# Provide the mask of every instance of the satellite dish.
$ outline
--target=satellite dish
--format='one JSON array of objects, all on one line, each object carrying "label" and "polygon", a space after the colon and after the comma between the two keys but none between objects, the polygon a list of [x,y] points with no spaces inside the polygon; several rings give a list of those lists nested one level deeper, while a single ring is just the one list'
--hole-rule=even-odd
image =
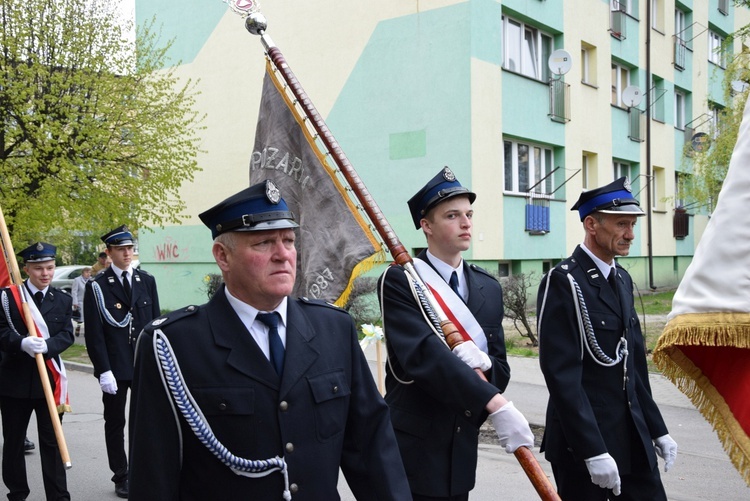
[{"label": "satellite dish", "polygon": [[733,91],[737,93],[741,93],[747,90],[750,85],[748,83],[741,80],[735,80],[731,82],[731,87]]},{"label": "satellite dish", "polygon": [[693,150],[700,153],[706,151],[710,147],[711,143],[711,137],[707,133],[703,132],[698,132],[692,136],[691,141],[691,146]]},{"label": "satellite dish", "polygon": [[566,74],[570,70],[572,62],[571,55],[566,51],[562,49],[559,49],[552,52],[549,57],[548,62],[549,69],[556,75],[560,76]]},{"label": "satellite dish", "polygon": [[642,98],[642,94],[640,88],[636,86],[632,85],[625,88],[622,92],[622,99],[625,104],[629,107],[633,107],[638,106],[641,102]]}]

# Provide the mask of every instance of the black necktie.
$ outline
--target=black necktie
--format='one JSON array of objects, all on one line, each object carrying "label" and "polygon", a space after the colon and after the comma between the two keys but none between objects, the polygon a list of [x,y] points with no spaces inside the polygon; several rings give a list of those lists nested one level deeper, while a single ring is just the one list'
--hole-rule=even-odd
[{"label": "black necktie", "polygon": [[457,273],[456,271],[453,271],[450,278],[449,283],[449,284],[451,288],[459,297],[459,298],[463,298],[462,297],[459,291],[459,284],[458,280]]},{"label": "black necktie", "polygon": [[612,268],[609,275],[608,280],[609,284],[610,284],[616,296],[619,297],[617,282],[616,272],[615,268]]},{"label": "black necktie", "polygon": [[269,340],[270,360],[278,375],[282,374],[284,365],[285,351],[284,346],[280,338],[278,331],[278,324],[281,316],[276,312],[271,313],[259,313],[256,318],[269,328]]},{"label": "black necktie", "polygon": [[131,298],[131,286],[129,281],[128,280],[128,273],[127,271],[123,271],[122,276],[122,284],[128,299],[129,301]]},{"label": "black necktie", "polygon": [[44,295],[42,291],[37,291],[34,295],[34,301],[38,309],[39,307],[40,309],[44,296]]}]

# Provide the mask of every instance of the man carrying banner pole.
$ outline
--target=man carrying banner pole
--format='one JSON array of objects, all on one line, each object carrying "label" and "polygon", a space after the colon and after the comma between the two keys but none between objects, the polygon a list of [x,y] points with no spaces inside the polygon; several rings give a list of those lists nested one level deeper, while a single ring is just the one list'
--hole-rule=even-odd
[{"label": "man carrying banner pole", "polygon": [[[479,427],[489,416],[506,451],[513,454],[519,447],[533,448],[534,437],[524,416],[501,395],[510,380],[510,369],[506,357],[502,325],[503,315],[502,290],[497,280],[482,269],[464,262],[460,254],[470,248],[474,194],[460,184],[450,169],[446,166],[408,202],[415,227],[425,233],[428,248],[413,260],[416,269],[453,323],[465,339],[451,350],[437,329],[424,318],[417,291],[412,289],[410,280],[401,267],[390,267],[382,276],[378,287],[388,356],[386,397],[414,500],[467,500],[475,484]],[[484,375],[480,378],[473,372],[476,368]]]},{"label": "man carrying banner pole", "polygon": [[[256,2],[244,0],[227,1],[234,11],[245,17],[245,25],[249,32],[259,36],[270,60],[269,72],[276,80],[278,93],[283,94],[289,112],[293,114],[309,146],[320,159],[329,154],[346,182],[346,186],[340,186],[338,196],[327,198],[322,195],[315,196],[316,190],[309,188],[309,180],[300,157],[274,147],[270,149],[257,138],[251,166],[251,179],[259,158],[266,169],[264,175],[281,183],[278,176],[292,178],[299,186],[308,188],[312,195],[306,198],[312,203],[306,207],[298,206],[302,223],[307,214],[314,219],[323,220],[343,212],[331,211],[330,201],[341,197],[350,215],[359,220],[363,238],[354,239],[363,242],[373,239],[369,225],[373,226],[386,245],[397,263],[401,265],[424,296],[423,309],[435,319],[447,339],[455,339],[457,331],[422,281],[414,267],[411,258],[350,163],[290,68],[281,52],[265,33],[266,20],[257,10]],[[329,238],[328,232],[339,225],[338,220],[327,223],[326,231],[314,233],[319,237],[325,234],[325,239],[306,241],[304,232],[300,234],[300,248],[317,253],[327,249],[333,260],[324,262],[341,262],[343,256],[349,256],[351,248],[342,244],[338,237],[346,236],[347,232],[337,232],[337,238]],[[520,446],[514,454],[542,499],[559,499],[545,474],[528,448]],[[302,280],[315,283],[308,289],[313,297],[323,297],[315,294],[319,289],[324,290],[335,280],[342,281],[330,268],[306,271],[303,264]],[[343,266],[335,268],[350,282],[369,260],[360,258],[355,267]],[[289,207],[297,207],[294,192],[290,189]],[[258,136],[262,134],[263,107],[259,117]],[[269,151],[277,162],[270,167],[267,160]],[[367,215],[368,223],[363,223],[359,209]],[[315,138],[323,144],[324,150],[316,148]],[[355,206],[349,195],[355,196],[359,205]],[[338,297],[334,294],[327,298],[333,302]],[[325,213],[325,218],[311,216]],[[264,85],[264,103],[267,89]],[[335,170],[329,173],[333,180]],[[304,262],[306,258],[301,255],[300,260]]]},{"label": "man carrying banner pole", "polygon": [[[30,492],[27,480],[24,453],[24,441],[31,413],[36,414],[44,487],[47,500],[71,499],[67,489],[65,466],[61,457],[64,449],[57,444],[55,425],[59,426],[62,413],[70,410],[67,397],[67,377],[59,355],[73,344],[72,299],[60,290],[50,286],[55,267],[55,246],[37,241],[19,254],[24,260],[24,269],[30,278],[20,286],[3,289],[0,295],[3,310],[0,314],[0,347],[3,351],[3,358],[0,364],[0,409],[3,426],[3,446],[2,475],[9,492],[9,499],[26,499]],[[50,388],[48,369],[54,382],[55,407],[46,409],[48,403],[45,399],[46,390]],[[41,380],[34,365],[43,355],[46,359]],[[32,303],[26,299],[31,297],[35,298]]]}]

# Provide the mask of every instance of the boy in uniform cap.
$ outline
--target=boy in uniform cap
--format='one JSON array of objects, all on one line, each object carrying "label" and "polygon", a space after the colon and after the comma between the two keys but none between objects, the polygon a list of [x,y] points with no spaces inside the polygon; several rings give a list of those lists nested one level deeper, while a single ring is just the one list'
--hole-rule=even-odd
[{"label": "boy in uniform cap", "polygon": [[102,400],[104,408],[105,438],[109,466],[113,474],[116,495],[123,498],[128,497],[128,462],[125,449],[124,432],[126,420],[125,412],[128,390],[131,386],[136,340],[143,327],[160,315],[160,309],[156,283],[153,276],[132,266],[134,244],[132,232],[124,225],[114,229],[100,238],[106,245],[106,253],[113,263],[87,283],[84,298],[84,318],[86,347],[102,391]]},{"label": "boy in uniform cap", "polygon": [[[295,220],[273,182],[265,181],[245,189],[199,215],[214,239],[212,252],[225,282],[206,305],[187,307],[153,321],[139,338],[130,414],[130,500],[142,501],[156,499],[234,499],[241,497],[258,501],[290,499],[297,501],[338,499],[337,485],[340,467],[358,500],[409,500],[408,486],[391,425],[388,408],[378,392],[359,344],[354,322],[345,311],[322,301],[290,298],[296,275]],[[167,388],[165,378],[179,383]],[[185,402],[181,409],[174,402]]]},{"label": "boy in uniform cap", "polygon": [[[460,184],[451,170],[446,166],[407,202],[416,228],[422,229],[427,239],[427,249],[413,260],[421,278],[440,296],[467,331],[473,341],[459,344],[452,353],[426,320],[401,267],[391,266],[381,278],[380,297],[388,357],[385,398],[391,409],[391,418],[409,479],[413,500],[437,499],[466,500],[475,483],[479,427],[490,417],[507,452],[513,452],[520,446],[532,447],[534,438],[527,421],[502,395],[510,379],[502,328],[503,312],[502,289],[497,280],[484,270],[463,261],[461,253],[470,247],[474,194]],[[487,380],[477,377],[475,367],[483,372]]]},{"label": "boy in uniform cap", "polygon": [[[65,472],[35,358],[36,353],[43,353],[45,360],[54,359],[57,367],[61,368],[60,354],[73,344],[72,301],[68,295],[50,285],[55,269],[56,246],[38,241],[20,252],[28,278],[24,283],[30,310],[42,336],[29,335],[24,321],[13,288],[3,289],[1,294],[2,308],[0,315],[0,347],[3,353],[0,365],[0,411],[2,415],[3,441],[2,476],[8,490],[8,500],[26,499],[30,493],[26,475],[24,452],[24,441],[32,410],[36,415],[43,484],[47,500],[70,499]],[[49,380],[53,390],[58,395],[67,395],[67,385],[63,378],[59,380],[60,389],[56,387],[55,379],[48,366]],[[58,409],[61,414],[68,409],[64,398]]]},{"label": "boy in uniform cap", "polygon": [[572,255],[550,271],[540,283],[537,303],[540,363],[550,393],[542,450],[552,466],[559,494],[563,500],[603,501],[613,494],[627,500],[667,500],[658,469],[656,454],[665,459],[665,472],[672,466],[678,447],[671,438],[650,391],[644,342],[638,317],[634,308],[633,283],[629,273],[615,261],[615,256],[627,256],[635,236],[633,231],[637,218],[645,214],[632,194],[628,179],[624,177],[597,189],[583,192],[571,210],[578,210],[585,232],[583,243],[576,247]]}]

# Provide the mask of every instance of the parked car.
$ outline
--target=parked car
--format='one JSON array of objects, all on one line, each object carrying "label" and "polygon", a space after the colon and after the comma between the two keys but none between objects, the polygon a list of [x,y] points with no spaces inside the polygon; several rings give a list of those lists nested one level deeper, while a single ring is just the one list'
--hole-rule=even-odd
[{"label": "parked car", "polygon": [[89,266],[85,265],[67,265],[56,267],[54,275],[50,285],[61,289],[66,293],[71,294],[72,284],[75,278],[79,277],[82,273],[82,270]]}]

